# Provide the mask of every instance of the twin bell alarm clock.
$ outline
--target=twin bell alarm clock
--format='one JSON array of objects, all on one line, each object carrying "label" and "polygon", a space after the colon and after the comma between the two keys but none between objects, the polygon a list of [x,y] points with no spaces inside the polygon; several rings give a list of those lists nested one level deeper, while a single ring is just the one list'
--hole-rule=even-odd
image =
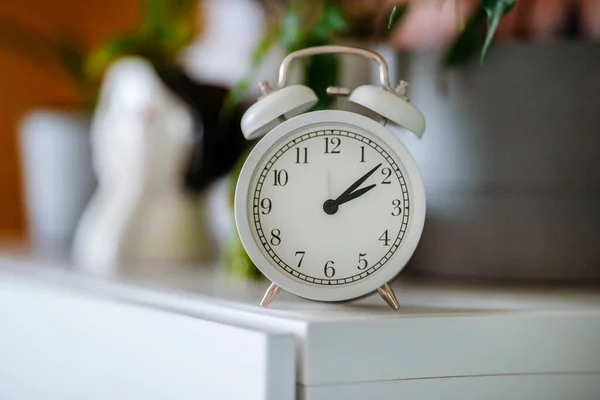
[{"label": "twin bell alarm clock", "polygon": [[[388,121],[403,127],[420,137],[425,129],[425,118],[405,97],[406,83],[402,81],[396,89],[390,87],[388,65],[379,54],[367,50],[342,46],[322,46],[299,50],[288,55],[282,60],[277,87],[273,89],[265,82],[260,83],[263,96],[245,112],[241,122],[242,133],[249,140],[261,138],[250,153],[241,171],[235,193],[235,218],[241,242],[253,262],[272,283],[260,303],[266,307],[282,289],[305,298],[320,301],[339,301],[352,299],[377,291],[394,310],[400,306],[389,283],[402,271],[417,247],[424,225],[426,202],[421,175],[413,158],[405,146],[385,125]],[[379,67],[380,85],[363,85],[352,91],[339,87],[329,87],[327,93],[334,95],[349,95],[348,100],[380,115],[379,121],[357,113],[340,110],[309,111],[317,102],[317,96],[308,86],[288,84],[288,73],[291,62],[298,59],[319,54],[348,54],[361,56],[377,63]]]}]

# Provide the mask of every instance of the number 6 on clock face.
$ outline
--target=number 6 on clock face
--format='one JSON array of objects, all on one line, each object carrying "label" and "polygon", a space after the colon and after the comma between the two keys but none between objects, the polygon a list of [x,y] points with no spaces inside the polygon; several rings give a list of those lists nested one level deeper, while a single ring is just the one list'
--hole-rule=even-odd
[{"label": "number 6 on clock face", "polygon": [[416,248],[423,228],[425,213],[425,196],[420,174],[412,157],[401,142],[383,126],[366,117],[345,111],[329,110],[300,115],[276,127],[256,145],[243,167],[236,190],[235,215],[242,243],[253,261],[266,276],[288,291],[307,298],[333,301],[354,298],[371,292],[394,278],[406,264]]}]

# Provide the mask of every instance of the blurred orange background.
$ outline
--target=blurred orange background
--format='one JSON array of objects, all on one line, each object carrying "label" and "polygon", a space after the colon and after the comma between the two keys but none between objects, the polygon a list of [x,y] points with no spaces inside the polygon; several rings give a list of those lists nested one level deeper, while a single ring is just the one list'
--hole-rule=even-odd
[{"label": "blurred orange background", "polygon": [[[23,199],[17,131],[20,117],[31,107],[58,104],[73,104],[79,102],[78,94],[68,81],[49,74],[42,65],[38,65],[0,46],[0,217],[0,239],[23,239],[26,234],[26,224],[23,206]],[[49,36],[55,36],[59,30],[65,28],[77,35],[85,45],[91,47],[96,45],[116,31],[131,25],[137,19],[139,3],[137,0],[19,0],[0,2],[0,18],[16,22]]]}]

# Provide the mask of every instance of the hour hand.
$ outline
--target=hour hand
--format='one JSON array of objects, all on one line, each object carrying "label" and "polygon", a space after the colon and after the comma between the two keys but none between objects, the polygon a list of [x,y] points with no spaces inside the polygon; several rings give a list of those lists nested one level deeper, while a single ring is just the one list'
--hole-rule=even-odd
[{"label": "hour hand", "polygon": [[373,184],[361,189],[356,190],[347,195],[343,197],[341,196],[334,200],[332,199],[327,200],[323,205],[323,209],[326,214],[331,215],[335,214],[338,210],[339,206],[340,205],[357,198],[363,195],[367,192],[374,188],[377,185]]},{"label": "hour hand", "polygon": [[335,201],[337,205],[340,205],[349,201],[357,198],[361,196],[372,189],[377,185],[375,183],[364,188],[356,190],[347,195],[343,197],[338,197]]}]

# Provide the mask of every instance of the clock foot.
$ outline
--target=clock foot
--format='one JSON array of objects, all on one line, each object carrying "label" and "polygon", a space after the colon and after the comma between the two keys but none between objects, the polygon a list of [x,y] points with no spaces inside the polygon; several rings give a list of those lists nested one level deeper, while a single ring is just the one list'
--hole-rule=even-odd
[{"label": "clock foot", "polygon": [[262,307],[268,307],[270,303],[274,300],[279,293],[281,288],[274,283],[271,283],[271,284],[265,293],[260,303],[261,308]]},{"label": "clock foot", "polygon": [[380,295],[393,310],[398,310],[399,308],[399,304],[395,294],[391,286],[387,283],[382,286],[377,289],[377,290]]}]

